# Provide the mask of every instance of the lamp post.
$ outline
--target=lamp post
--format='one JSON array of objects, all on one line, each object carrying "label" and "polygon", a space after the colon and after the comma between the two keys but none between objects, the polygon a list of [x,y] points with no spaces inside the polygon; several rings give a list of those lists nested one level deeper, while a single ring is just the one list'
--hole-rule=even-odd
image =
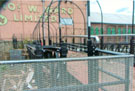
[{"label": "lamp post", "polygon": [[87,18],[88,16],[87,22],[88,36],[87,46],[88,50],[88,56],[93,56],[93,50],[91,38],[91,31],[90,33],[91,29],[90,14],[90,2],[91,1],[87,0]]},{"label": "lamp post", "polygon": [[[97,3],[100,9],[101,15],[101,34],[103,35],[103,14],[101,6],[98,0],[96,0]],[[100,44],[101,42],[100,46],[101,44],[100,48],[103,49],[104,38],[102,35],[101,40]]]},{"label": "lamp post", "polygon": [[[130,42],[130,53],[133,54],[134,54],[134,37],[132,36]],[[134,9],[135,3],[134,5],[135,1],[133,0],[133,6],[132,19],[132,35],[134,33]]]},{"label": "lamp post", "polygon": [[45,0],[42,0],[43,10],[42,23],[42,32],[43,36],[42,34],[43,40],[43,45],[45,45],[45,33],[44,29],[45,19],[45,12],[44,14],[45,8]]}]

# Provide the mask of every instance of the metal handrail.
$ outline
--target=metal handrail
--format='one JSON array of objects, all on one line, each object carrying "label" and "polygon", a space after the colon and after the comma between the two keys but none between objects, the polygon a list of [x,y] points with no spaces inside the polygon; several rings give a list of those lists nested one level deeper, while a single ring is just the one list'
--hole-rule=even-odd
[{"label": "metal handrail", "polygon": [[100,34],[102,35],[97,35],[95,36],[99,36],[103,37],[101,36],[110,37],[114,37],[115,36],[120,37],[131,36],[135,36],[135,34]]},{"label": "metal handrail", "polygon": [[[62,37],[70,37],[83,38],[88,38],[88,36],[86,35],[69,35],[65,36]],[[100,42],[100,38],[96,35],[91,35],[91,38],[96,40],[96,43],[99,43]]]},{"label": "metal handrail", "polygon": [[16,64],[29,63],[33,63],[46,62],[68,62],[72,60],[73,61],[79,61],[77,60],[82,61],[82,60],[86,61],[84,60],[88,61],[86,60],[92,61],[97,59],[103,60],[101,59],[106,59],[119,58],[131,58],[132,57],[133,59],[134,55],[116,55],[114,56],[98,56],[98,59],[96,56],[94,57],[89,57],[75,58],[63,58],[55,59],[57,58],[53,59],[41,59],[27,60],[23,60],[15,61],[17,60],[4,61],[0,61],[0,65],[5,64]]},{"label": "metal handrail", "polygon": [[111,51],[105,50],[103,50],[96,48],[96,51],[107,54],[116,55],[129,55],[129,53],[123,53]]}]

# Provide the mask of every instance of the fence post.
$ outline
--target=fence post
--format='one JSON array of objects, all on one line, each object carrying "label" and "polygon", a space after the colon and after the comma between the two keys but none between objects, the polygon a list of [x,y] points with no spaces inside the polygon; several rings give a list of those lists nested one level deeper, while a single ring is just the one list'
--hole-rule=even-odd
[{"label": "fence post", "polygon": [[[131,59],[129,58],[125,58],[125,81],[126,79],[125,87],[125,91],[129,91],[129,86],[130,80],[129,76],[130,74],[129,70],[130,72],[129,65],[129,61],[131,61]],[[132,58],[132,60],[133,60],[133,59]]]},{"label": "fence post", "polygon": [[[99,77],[98,70],[98,60],[91,60],[93,61],[88,61],[88,84],[98,83],[98,75]],[[91,87],[90,91],[98,91],[98,87]]]}]

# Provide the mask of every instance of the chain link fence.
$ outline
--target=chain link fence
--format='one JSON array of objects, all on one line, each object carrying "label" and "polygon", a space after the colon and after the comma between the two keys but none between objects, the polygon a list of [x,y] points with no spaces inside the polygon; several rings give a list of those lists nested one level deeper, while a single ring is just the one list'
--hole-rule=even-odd
[{"label": "chain link fence", "polygon": [[72,58],[52,59],[43,59],[29,60],[9,61],[0,61],[0,90],[3,91],[133,91],[132,87],[133,75],[133,56],[131,55],[123,55],[119,56],[106,56],[78,58]]}]

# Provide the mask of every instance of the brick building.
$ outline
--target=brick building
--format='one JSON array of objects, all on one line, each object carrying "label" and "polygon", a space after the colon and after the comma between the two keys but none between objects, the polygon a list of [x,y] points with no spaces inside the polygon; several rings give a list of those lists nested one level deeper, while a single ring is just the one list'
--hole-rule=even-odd
[{"label": "brick building", "polygon": [[[39,0],[10,0],[3,8],[0,12],[0,38],[5,40],[9,39],[8,40],[12,38],[13,34],[14,34],[19,38],[28,39],[32,39],[34,29],[37,24],[38,21],[42,15],[43,11],[43,2],[42,4],[41,0],[37,1]],[[75,1],[73,0],[72,2],[68,2],[62,1],[61,4],[61,18],[68,20],[67,19],[73,20],[73,24],[64,24],[60,27],[62,27],[62,35],[74,35],[72,34],[79,35],[83,35],[87,34],[86,21],[87,23],[86,12],[86,1]],[[132,20],[131,16],[120,15],[112,14],[104,14],[104,34],[122,34],[131,33],[131,26]],[[50,28],[51,36],[56,36],[56,33],[59,34],[58,27],[58,2],[55,1],[50,8],[50,19],[49,17],[50,23]],[[93,35],[99,35],[100,33],[101,20],[100,13],[95,13],[91,12],[91,21],[92,25],[91,32]],[[47,38],[48,34],[48,9],[47,9],[47,13],[45,13],[45,35]],[[41,35],[42,33],[42,19],[37,28],[38,31],[40,28]],[[48,5],[49,5],[50,1],[46,1],[44,6],[46,9]]]}]

